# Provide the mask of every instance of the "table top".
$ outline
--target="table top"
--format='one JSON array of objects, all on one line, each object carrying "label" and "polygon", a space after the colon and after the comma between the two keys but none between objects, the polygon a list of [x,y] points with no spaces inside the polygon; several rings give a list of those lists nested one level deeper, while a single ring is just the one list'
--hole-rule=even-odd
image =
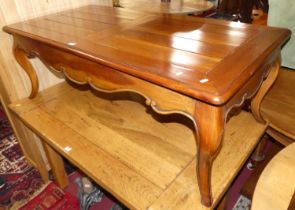
[{"label": "table top", "polygon": [[293,196],[295,192],[295,142],[285,148],[274,157],[266,167],[260,177],[254,192],[252,207],[253,210],[267,209],[272,210],[282,210],[288,209]]},{"label": "table top", "polygon": [[253,75],[268,57],[272,56],[275,50],[279,50],[290,35],[290,30],[250,25],[239,23],[185,16],[159,16],[127,9],[98,6],[88,6],[55,14],[4,27],[5,31],[14,35],[20,35],[72,53],[118,70],[150,82],[173,90],[180,93],[211,104],[220,105],[228,101]]},{"label": "table top", "polygon": [[198,13],[206,11],[212,9],[214,5],[213,4],[212,2],[205,0],[171,0],[171,2],[167,3],[168,2],[163,3],[159,0],[135,0],[137,1],[131,0],[120,0],[120,5],[125,8],[137,10],[135,11],[141,11],[157,13],[172,14],[187,14]]},{"label": "table top", "polygon": [[[76,85],[72,87],[69,83],[63,82],[40,92],[34,99],[24,98],[10,105],[11,110],[31,129],[45,142],[51,146],[105,189],[126,205],[130,209],[169,210],[198,209],[206,210],[214,209],[257,144],[259,137],[265,132],[266,126],[256,121],[250,113],[242,112],[230,120],[225,131],[223,145],[212,166],[212,184],[213,202],[211,207],[206,207],[202,205],[196,177],[197,154],[197,147],[193,129],[190,129],[190,119],[184,120],[181,116],[157,115],[152,112],[147,113],[145,101],[133,94],[118,98],[116,95],[95,93],[88,88],[79,89],[82,87]],[[58,170],[57,174],[61,175],[62,170]],[[123,100],[130,97],[134,100]],[[244,139],[244,143],[242,145],[240,139]]]}]

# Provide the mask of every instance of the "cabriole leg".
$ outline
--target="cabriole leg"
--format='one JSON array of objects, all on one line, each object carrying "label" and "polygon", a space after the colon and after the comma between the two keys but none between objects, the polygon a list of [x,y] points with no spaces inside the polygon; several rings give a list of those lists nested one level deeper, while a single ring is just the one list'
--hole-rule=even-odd
[{"label": "cabriole leg", "polygon": [[31,91],[29,98],[33,98],[37,95],[39,87],[39,84],[36,72],[29,60],[28,56],[25,51],[20,48],[19,47],[15,41],[14,43],[13,52],[15,57],[17,61],[20,65],[25,71],[29,77],[30,79],[32,88]]},{"label": "cabriole leg", "polygon": [[202,204],[208,207],[212,205],[213,199],[212,201],[211,182],[211,176],[212,164],[215,157],[218,153],[220,148],[223,137],[225,124],[225,113],[223,107],[217,107],[202,103],[198,103],[196,106],[195,115],[196,127],[198,146],[198,163],[197,168],[198,182],[202,201],[201,199]]}]

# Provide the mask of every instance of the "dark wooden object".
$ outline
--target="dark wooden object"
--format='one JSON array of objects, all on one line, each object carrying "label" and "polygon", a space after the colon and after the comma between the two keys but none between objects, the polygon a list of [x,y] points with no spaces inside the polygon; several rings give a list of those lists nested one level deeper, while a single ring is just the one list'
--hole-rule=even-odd
[{"label": "dark wooden object", "polygon": [[295,191],[294,193],[289,206],[288,209],[289,210],[294,210],[295,208]]},{"label": "dark wooden object", "polygon": [[[14,36],[14,50],[16,58],[20,64],[27,72],[32,82],[32,92],[30,97],[35,97],[38,91],[38,81],[35,73],[28,61],[27,57],[38,57],[50,68],[59,72],[63,72],[68,79],[80,84],[89,84],[96,89],[107,92],[133,91],[141,94],[147,99],[147,103],[156,111],[163,114],[178,113],[185,115],[194,122],[197,137],[198,153],[197,175],[203,204],[210,206],[212,202],[211,187],[211,171],[212,163],[221,148],[225,124],[227,120],[228,113],[235,107],[241,106],[246,99],[254,98],[262,83],[262,90],[269,88],[263,82],[270,72],[276,72],[279,65],[279,56],[281,47],[290,35],[290,30],[256,26],[190,17],[176,16],[163,17],[118,8],[89,6],[8,26],[3,29]],[[253,112],[255,117],[262,122],[259,111],[261,98],[259,93],[253,103]],[[272,83],[274,77],[270,77],[267,82]]]},{"label": "dark wooden object", "polygon": [[283,146],[278,143],[274,142],[271,146],[266,154],[264,153],[265,154],[265,158],[262,161],[255,163],[255,168],[253,169],[254,171],[249,179],[246,181],[241,190],[241,194],[249,198],[250,199],[252,199],[256,185],[260,176],[264,169],[271,160],[277,153],[283,149]]},{"label": "dark wooden object", "polygon": [[251,23],[252,21],[252,12],[255,6],[256,7],[260,9],[262,9],[266,14],[268,11],[268,0],[223,0],[218,8],[218,11],[229,15],[236,15],[238,19],[242,22],[247,23]]}]

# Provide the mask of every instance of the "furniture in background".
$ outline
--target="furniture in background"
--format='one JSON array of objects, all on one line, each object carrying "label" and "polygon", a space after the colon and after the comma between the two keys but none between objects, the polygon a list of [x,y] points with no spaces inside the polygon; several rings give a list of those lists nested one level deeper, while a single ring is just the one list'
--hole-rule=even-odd
[{"label": "furniture in background", "polygon": [[[267,134],[268,134],[277,141],[286,146],[287,145],[295,141],[295,94],[294,90],[295,86],[295,71],[281,67],[277,72],[273,75],[276,80],[273,86],[270,83],[269,86],[271,87],[269,91],[262,91],[260,92],[262,100],[260,107],[260,116],[262,120],[270,125],[267,130]],[[261,161],[264,157],[264,152],[266,145],[265,138],[258,146],[255,152],[252,157],[253,161]]]},{"label": "furniture in background", "polygon": [[[290,210],[295,208],[294,203],[290,204],[292,199],[295,199],[295,143],[292,143],[281,151],[271,160],[263,171],[260,177],[256,186],[253,198],[252,205],[252,210]],[[290,205],[293,205],[292,208]]]},{"label": "furniture in background", "polygon": [[158,0],[120,0],[120,6],[124,7],[125,8],[134,10],[161,14],[198,14],[211,9],[215,6],[214,5],[213,3],[207,0],[172,0],[168,1]]},{"label": "furniture in background", "polygon": [[[287,145],[295,141],[295,91],[294,93],[295,85],[295,70],[295,60],[294,56],[295,50],[295,40],[293,35],[282,50],[282,65],[291,69],[282,68],[276,74],[277,80],[269,92],[264,92],[265,96],[261,105],[261,116],[265,121],[269,123],[269,127],[267,133],[275,139],[284,145]],[[293,20],[295,17],[295,3],[285,0],[280,2],[271,0],[269,2],[270,7],[268,17],[268,25],[289,28],[293,32],[295,32],[295,25]],[[257,156],[253,158],[259,160],[264,149],[264,143],[262,143],[257,151]]]},{"label": "furniture in background", "polygon": [[267,133],[275,139],[284,145],[287,145],[295,141],[295,79],[295,71],[282,68],[279,73],[278,78],[274,85],[271,89],[266,95],[262,102],[261,107],[261,115],[265,121],[269,122],[269,127]]},{"label": "furniture in background", "polygon": [[[259,105],[262,98],[260,92],[255,96],[259,88],[266,91],[274,80],[274,75],[280,65],[279,55],[281,47],[291,34],[288,30],[182,16],[156,16],[146,13],[115,8],[90,6],[8,26],[3,29],[14,36],[14,56],[28,74],[32,82],[32,90],[30,98],[34,98],[38,92],[38,81],[35,71],[28,58],[38,57],[51,69],[62,73],[71,80],[79,84],[87,84],[100,91],[109,93],[129,91],[142,95],[153,110],[161,114],[181,114],[188,118],[193,124],[197,145],[195,152],[188,154],[188,160],[178,162],[177,153],[167,157],[165,152],[152,152],[156,147],[145,152],[136,146],[131,152],[129,146],[130,138],[115,141],[121,136],[109,128],[95,122],[92,118],[87,122],[88,115],[98,102],[89,104],[87,100],[77,105],[74,112],[81,111],[77,119],[79,123],[75,124],[71,111],[74,98],[83,99],[77,90],[69,99],[67,94],[61,94],[68,88],[57,88],[44,97],[33,99],[26,107],[22,102],[13,104],[14,112],[35,132],[42,137],[45,148],[55,176],[61,186],[67,184],[59,153],[68,158],[125,204],[133,208],[147,207],[151,205],[179,205],[175,201],[184,203],[183,195],[190,197],[186,202],[190,206],[200,206],[199,191],[204,205],[212,207],[224,192],[248,156],[264,130],[265,126],[257,124],[249,114],[242,114],[235,125],[239,128],[247,128],[247,132],[235,130],[232,134],[240,133],[245,136],[236,148],[232,147],[224,153],[217,154],[224,148],[228,148],[231,144],[222,142],[230,111],[242,105],[245,100],[253,98],[253,115],[260,121]],[[219,169],[228,173],[220,187],[220,176],[217,182],[211,174],[213,161],[217,156],[217,160],[229,154],[241,154],[233,158],[235,165],[230,171],[227,164],[229,160],[223,160]],[[126,188],[130,183],[126,175],[133,177],[144,175],[145,179],[134,183]],[[119,186],[114,186],[114,169],[121,171],[118,175]],[[99,160],[90,167],[89,157]],[[144,159],[146,163],[136,156],[148,153]],[[108,135],[114,136],[114,143],[109,143]],[[51,106],[47,104],[46,99],[53,99]],[[139,190],[147,189],[146,197]],[[160,168],[155,167],[165,163],[166,167]],[[181,144],[187,140],[182,134],[182,140]],[[177,175],[190,183],[180,179],[175,179]],[[124,169],[124,164],[129,165],[128,169]],[[106,109],[108,105],[103,105],[101,109]],[[245,149],[247,142],[252,144]],[[110,114],[117,109],[111,108]],[[102,146],[101,141],[108,139]],[[154,165],[155,169],[151,170],[150,165]],[[113,120],[111,116],[104,120]],[[60,119],[53,118],[60,114]],[[162,129],[155,129],[160,134]],[[88,142],[84,147],[81,142]],[[85,152],[78,150],[85,147]],[[103,173],[98,173],[99,166]],[[144,168],[149,162],[148,170]],[[92,148],[96,143],[100,146]],[[135,122],[137,127],[142,124]],[[123,150],[122,142],[126,144]],[[182,145],[179,154],[183,152]],[[96,100],[88,97],[89,101]],[[107,156],[100,157],[99,153]],[[139,144],[146,144],[145,140]],[[102,138],[99,142],[96,138]]]},{"label": "furniture in background", "polygon": [[255,8],[263,10],[263,12],[267,13],[268,11],[268,0],[225,0],[221,1],[220,5],[217,10],[219,14],[224,16],[229,18],[227,19],[231,19],[238,20],[245,23],[251,23],[252,21],[252,14],[253,8]]}]

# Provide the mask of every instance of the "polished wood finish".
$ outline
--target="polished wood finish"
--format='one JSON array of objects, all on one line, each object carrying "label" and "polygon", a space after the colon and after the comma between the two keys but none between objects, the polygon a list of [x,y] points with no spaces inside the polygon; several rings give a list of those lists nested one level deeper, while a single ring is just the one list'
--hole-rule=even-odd
[{"label": "polished wood finish", "polygon": [[[41,92],[34,100],[25,99],[18,101],[10,106],[14,113],[23,120],[28,127],[41,136],[46,145],[56,151],[54,155],[61,154],[116,197],[131,209],[212,209],[219,201],[236,175],[255,147],[260,136],[265,132],[266,126],[256,122],[250,114],[243,112],[239,115],[231,118],[225,129],[224,144],[212,165],[212,184],[213,202],[210,208],[202,206],[196,180],[197,148],[195,142],[193,122],[188,118],[178,114],[166,116],[156,114],[152,109],[145,105],[145,99],[137,94],[107,94],[91,90],[87,87],[73,87],[65,82]],[[52,169],[58,171],[58,177],[62,176],[60,165]]]},{"label": "polished wood finish", "polygon": [[202,203],[213,203],[212,198],[212,193],[210,189],[211,183],[211,175],[213,159],[215,158],[219,149],[220,149],[225,127],[225,107],[218,107],[210,106],[204,103],[200,104],[197,103],[196,106],[195,118],[197,126],[198,153],[198,169],[197,167],[198,180],[202,197]]},{"label": "polished wood finish", "polygon": [[[53,47],[63,49],[68,52],[137,77],[156,84],[160,84],[165,87],[200,100],[217,105],[225,104],[254,74],[259,74],[257,68],[263,70],[262,63],[266,67],[273,63],[282,45],[290,35],[290,31],[274,28],[253,26],[244,24],[218,21],[199,18],[179,16],[165,17],[158,17],[138,12],[131,12],[120,8],[96,7],[89,6],[72,11],[67,11],[63,13],[13,25],[4,28],[5,32],[30,38],[30,41],[34,40],[34,45],[46,43]],[[235,62],[243,57],[243,62]],[[217,56],[213,51],[221,52]],[[98,20],[102,21],[98,24],[94,24]],[[225,81],[237,81],[231,83]],[[17,44],[21,47],[22,43]]]},{"label": "polished wood finish", "polygon": [[119,3],[120,6],[128,9],[132,9],[137,11],[141,11],[154,13],[165,14],[190,14],[199,13],[212,9],[214,6],[212,2],[205,0],[172,0],[168,1],[158,0],[120,0]]},{"label": "polished wood finish", "polygon": [[[270,82],[266,81],[262,86],[259,92],[255,98],[252,102],[252,110],[254,115],[257,120],[261,122],[266,121],[269,125],[267,132],[269,135],[282,144],[286,146],[295,141],[295,96],[294,92],[295,74],[293,71],[282,68],[280,72],[280,66],[278,62],[274,67],[276,69],[273,74],[270,75],[267,80],[270,78],[275,78],[279,77],[273,87],[269,90],[272,85],[271,80]],[[259,161],[263,159],[263,152],[266,144],[262,141],[258,146],[251,158],[255,161]],[[260,103],[256,103],[255,100],[261,101]]]},{"label": "polished wood finish", "polygon": [[[251,102],[251,110],[253,114],[253,115],[258,122],[265,123],[269,124],[269,121],[265,121],[261,113],[261,103],[265,96],[273,85],[275,80],[277,79],[281,65],[281,57],[279,57],[276,62],[272,66],[268,76],[261,86],[258,92]],[[264,158],[264,152],[266,145],[266,140],[262,139],[260,143],[257,147],[251,158],[252,160],[257,162],[263,160]]]},{"label": "polished wood finish", "polygon": [[[244,101],[255,96],[259,88],[270,71],[274,71],[272,67],[279,57],[281,47],[290,35],[290,31],[283,29],[256,26],[198,18],[181,16],[158,16],[119,8],[88,6],[8,26],[3,29],[14,36],[15,49],[23,51],[31,57],[38,57],[51,69],[62,73],[68,78],[78,84],[89,84],[95,89],[106,92],[122,92],[129,91],[139,93],[156,112],[163,114],[180,113],[191,119],[194,123],[198,145],[198,180],[203,203],[208,206],[212,204],[212,197],[210,177],[213,160],[221,148],[225,123],[231,110],[242,105]],[[32,75],[28,74],[33,82]]]},{"label": "polished wood finish", "polygon": [[294,90],[295,84],[295,73],[294,71],[282,68],[280,72],[277,80],[273,87],[265,97],[262,102],[261,107],[261,114],[264,119],[270,123],[270,128],[268,131],[268,133],[280,142],[285,145],[287,145],[295,140],[295,94]]},{"label": "polished wood finish", "polygon": [[257,121],[262,122],[260,123],[264,122],[264,120],[262,116],[260,111],[261,105],[263,99],[274,83],[275,80],[277,79],[281,65],[281,59],[279,56],[279,58],[276,62],[271,68],[272,69],[269,74],[267,78],[263,83],[261,87],[256,95],[251,102],[251,109],[253,114]]},{"label": "polished wood finish", "polygon": [[276,140],[283,145],[285,145],[285,146],[289,145],[289,144],[294,142],[294,139],[288,137],[280,132],[276,130],[271,127],[268,127],[267,132],[268,134]]},{"label": "polished wood finish", "polygon": [[295,171],[295,144],[293,143],[284,149],[275,156],[270,162],[264,170],[256,186],[253,198],[252,205],[252,210],[259,210],[263,209],[276,210],[287,209],[290,203],[295,190],[295,181],[294,177]]},{"label": "polished wood finish", "polygon": [[26,72],[28,74],[31,81],[32,86],[32,90],[30,95],[29,98],[34,98],[37,94],[39,90],[39,83],[36,72],[33,67],[28,58],[29,55],[26,55],[26,52],[19,48],[18,48],[16,43],[15,43],[13,51],[15,57],[18,62]]}]

